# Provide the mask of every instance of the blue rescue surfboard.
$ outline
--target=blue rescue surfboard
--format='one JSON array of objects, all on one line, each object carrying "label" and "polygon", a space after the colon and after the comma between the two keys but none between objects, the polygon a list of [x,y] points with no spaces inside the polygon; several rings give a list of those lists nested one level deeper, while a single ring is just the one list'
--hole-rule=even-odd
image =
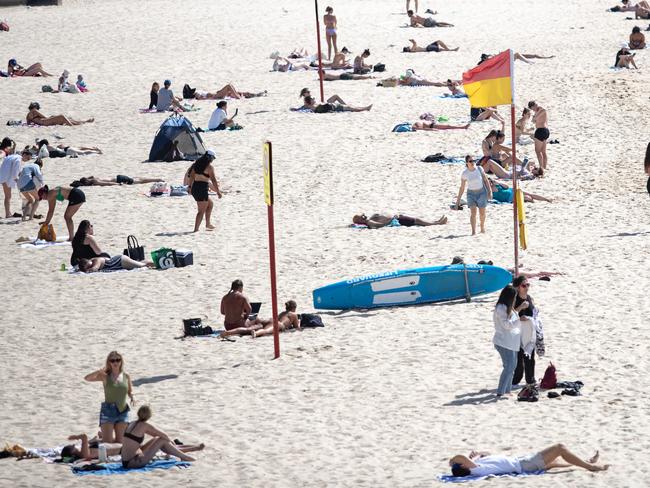
[{"label": "blue rescue surfboard", "polygon": [[502,289],[512,281],[512,276],[506,269],[488,265],[456,264],[395,271],[368,275],[331,284],[314,290],[313,295],[314,307],[318,309],[340,309],[386,307],[446,301],[471,297],[491,293]]}]

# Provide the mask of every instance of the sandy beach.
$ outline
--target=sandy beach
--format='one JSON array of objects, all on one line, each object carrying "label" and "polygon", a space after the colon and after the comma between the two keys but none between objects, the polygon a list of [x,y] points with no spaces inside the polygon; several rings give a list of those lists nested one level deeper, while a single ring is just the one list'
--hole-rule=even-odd
[{"label": "sandy beach", "polygon": [[[543,315],[548,356],[536,359],[538,379],[552,360],[561,379],[586,383],[581,397],[545,398],[534,404],[493,400],[501,364],[492,342],[495,293],[466,302],[322,314],[326,328],[281,334],[281,359],[273,360],[273,339],[242,337],[233,343],[203,338],[180,340],[183,317],[207,317],[206,323],[220,327],[219,301],[235,278],[241,279],[251,300],[264,302],[260,315],[271,316],[266,217],[262,181],[262,141],[273,141],[279,304],[294,298],[300,312],[313,312],[312,289],[346,278],[385,271],[448,264],[457,254],[470,264],[486,258],[505,268],[513,267],[512,206],[489,205],[486,235],[470,236],[469,211],[451,211],[463,166],[420,162],[427,154],[479,154],[481,141],[496,122],[473,123],[468,130],[391,134],[392,126],[431,111],[461,125],[469,121],[468,101],[440,99],[446,89],[431,87],[376,88],[377,80],[325,82],[326,97],[335,93],[354,106],[374,105],[370,112],[316,115],[290,112],[303,86],[318,94],[317,72],[271,72],[271,52],[303,47],[315,52],[314,6],[308,1],[66,0],[63,7],[1,9],[12,31],[0,33],[0,64],[14,57],[24,66],[39,61],[51,73],[83,73],[91,92],[77,95],[40,93],[43,83],[56,84],[56,78],[0,78],[2,137],[12,137],[20,148],[37,138],[62,136],[64,144],[101,147],[104,155],[45,160],[45,181],[52,187],[83,177],[152,176],[179,185],[189,162],[145,163],[155,133],[167,115],[137,113],[148,105],[150,83],[170,78],[177,96],[185,83],[211,92],[230,82],[241,91],[268,91],[268,97],[228,101],[244,130],[205,133],[203,142],[217,152],[215,168],[225,195],[215,202],[215,231],[191,234],[196,206],[191,198],[148,198],[148,185],[84,188],[87,199],[74,220],[90,219],[104,251],[120,255],[130,233],[149,251],[162,247],[194,250],[194,266],[171,270],[71,275],[59,269],[71,257],[69,245],[37,250],[18,248],[16,238],[37,235],[38,223],[0,219],[0,294],[3,298],[0,352],[4,372],[0,396],[0,442],[40,448],[62,445],[69,434],[96,433],[102,385],[82,381],[85,375],[101,367],[109,351],[118,349],[133,380],[176,374],[175,378],[136,386],[136,401],[153,406],[153,423],[183,441],[208,445],[189,469],[102,477],[73,475],[68,467],[35,461],[0,460],[0,487],[104,486],[343,487],[431,487],[451,455],[477,449],[523,455],[562,441],[585,458],[598,448],[610,471],[594,474],[577,469],[560,474],[475,482],[472,486],[545,486],[642,487],[650,485],[648,393],[643,373],[649,367],[650,206],[642,162],[648,140],[649,50],[637,51],[638,70],[610,71],[617,50],[636,24],[645,29],[649,21],[624,20],[627,14],[604,12],[616,1],[574,2],[521,0],[457,2],[420,1],[420,14],[430,7],[455,28],[409,29],[402,0],[333,2],[339,25],[338,42],[357,54],[369,47],[372,63],[386,63],[386,78],[411,68],[431,80],[458,79],[485,54],[507,49],[556,57],[515,66],[517,111],[534,99],[548,110],[551,135],[561,143],[550,146],[547,177],[522,183],[525,190],[555,199],[553,203],[527,204],[529,249],[521,253],[522,270],[564,272],[549,282],[533,279],[530,291]],[[431,220],[448,215],[445,226],[359,230],[350,228],[351,216],[360,212],[404,213]],[[6,119],[24,119],[31,101],[39,101],[43,113],[96,119],[95,123],[76,127],[6,127]],[[422,45],[440,39],[460,52],[402,54],[411,36]],[[186,115],[197,126],[206,127],[215,101],[195,101],[200,110]],[[60,237],[67,235],[60,206],[52,221]],[[535,159],[533,145],[524,145],[517,153]],[[11,211],[20,211],[15,192]]]}]

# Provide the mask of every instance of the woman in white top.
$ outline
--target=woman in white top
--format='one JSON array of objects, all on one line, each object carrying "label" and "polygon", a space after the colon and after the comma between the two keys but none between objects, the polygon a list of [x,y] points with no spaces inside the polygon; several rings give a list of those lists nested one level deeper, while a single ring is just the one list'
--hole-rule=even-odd
[{"label": "woman in white top", "polygon": [[472,231],[472,235],[476,235],[476,215],[478,207],[480,217],[481,234],[485,232],[485,222],[487,201],[492,198],[492,191],[486,176],[482,168],[477,166],[472,157],[468,155],[465,159],[466,163],[466,167],[461,176],[461,183],[457,198],[455,210],[460,209],[460,200],[467,186],[467,203],[471,210],[470,219]]},{"label": "woman in white top", "polygon": [[12,188],[16,188],[18,176],[20,171],[21,160],[21,156],[14,153],[15,149],[15,145],[14,141],[8,138],[4,138],[0,144],[0,184],[2,185],[4,196],[4,200],[5,218],[13,217],[10,210],[10,205],[12,193]]},{"label": "woman in white top", "polygon": [[528,317],[519,317],[519,312],[524,309],[528,308],[529,303],[526,301],[522,302],[518,307],[515,307],[515,300],[517,295],[517,291],[512,285],[508,285],[502,291],[499,297],[493,314],[493,318],[495,329],[495,333],[493,339],[494,346],[501,356],[503,367],[498,384],[497,397],[501,397],[510,393],[512,386],[513,375],[517,364],[517,358],[521,341],[520,320],[528,320]]}]

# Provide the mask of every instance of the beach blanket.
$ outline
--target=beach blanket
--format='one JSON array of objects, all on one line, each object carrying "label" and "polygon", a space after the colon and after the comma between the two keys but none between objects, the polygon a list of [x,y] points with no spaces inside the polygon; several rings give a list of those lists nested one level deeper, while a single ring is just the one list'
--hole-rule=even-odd
[{"label": "beach blanket", "polygon": [[476,476],[471,475],[463,477],[456,477],[452,475],[446,474],[440,474],[436,477],[438,481],[445,483],[462,483],[481,480],[496,478],[500,478],[523,477],[531,476],[540,475],[545,473],[545,471],[535,471],[531,472],[516,474],[515,473],[509,474],[496,475]]},{"label": "beach blanket", "polygon": [[41,126],[34,124],[30,124],[22,120],[8,120],[6,124],[7,126],[12,127],[41,127]]},{"label": "beach blanket", "polygon": [[[460,157],[448,156],[441,159],[433,161],[427,161],[426,159],[422,159],[421,162],[432,163],[436,163],[445,165],[448,164],[465,164],[465,157]],[[482,157],[478,156],[474,156],[474,160],[478,160]]]},{"label": "beach blanket", "polygon": [[136,268],[132,270],[120,269],[122,270],[108,271],[101,270],[98,272],[86,273],[79,270],[77,266],[68,268],[68,274],[73,275],[79,275],[88,276],[105,274],[109,273],[111,274],[127,272],[132,272],[141,271],[149,269],[145,267],[140,268]]},{"label": "beach blanket", "polygon": [[[141,468],[131,469],[124,469],[121,463],[87,464],[79,466],[73,465],[71,468],[73,473],[80,476],[93,475],[104,475],[123,474],[135,472],[147,472],[159,469],[184,468],[188,468],[192,465],[190,463],[176,460],[156,460]],[[85,466],[92,466],[92,468],[88,468]]]},{"label": "beach blanket", "polygon": [[62,239],[55,242],[51,242],[40,240],[34,238],[31,242],[27,242],[19,243],[19,247],[27,249],[42,249],[51,247],[56,246],[62,246],[72,244],[68,241]]}]

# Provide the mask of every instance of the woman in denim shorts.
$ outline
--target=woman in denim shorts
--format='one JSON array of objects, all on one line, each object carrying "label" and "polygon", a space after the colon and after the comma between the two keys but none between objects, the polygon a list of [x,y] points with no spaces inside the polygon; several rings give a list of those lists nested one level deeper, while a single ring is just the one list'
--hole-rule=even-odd
[{"label": "woman in denim shorts", "polygon": [[476,235],[476,214],[478,209],[480,220],[481,233],[485,233],[485,226],[486,208],[488,200],[492,198],[492,191],[486,176],[482,168],[476,164],[472,157],[468,155],[465,159],[466,163],[466,167],[461,176],[461,185],[458,194],[455,209],[460,209],[460,200],[467,186],[467,203],[471,211],[470,220],[472,231],[472,235]]},{"label": "woman in denim shorts", "polygon": [[102,381],[104,388],[105,400],[101,404],[99,425],[102,433],[102,441],[106,443],[121,443],[124,432],[128,424],[128,416],[129,408],[127,396],[134,405],[131,380],[129,375],[123,371],[124,365],[122,356],[117,351],[112,351],[107,357],[105,365],[102,369],[89,374],[84,379],[88,381]]}]

